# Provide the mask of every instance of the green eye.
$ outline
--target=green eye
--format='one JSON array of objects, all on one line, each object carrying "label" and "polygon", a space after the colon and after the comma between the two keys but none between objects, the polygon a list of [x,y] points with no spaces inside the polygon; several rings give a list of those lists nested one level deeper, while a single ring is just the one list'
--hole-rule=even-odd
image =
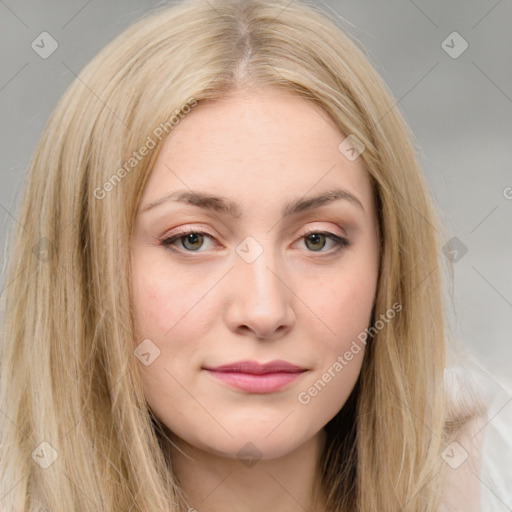
[{"label": "green eye", "polygon": [[[314,231],[304,234],[301,240],[304,239],[306,247],[312,252],[320,252],[324,253],[331,252],[336,252],[341,249],[350,245],[349,241],[346,239],[329,232],[323,232]],[[330,240],[335,247],[334,251],[328,251],[330,250],[322,251],[326,247],[326,243]]]},{"label": "green eye", "polygon": [[[209,239],[214,240],[212,236],[207,233],[198,231],[188,231],[179,233],[165,239],[160,242],[161,245],[171,250],[182,252],[203,252],[208,249],[203,249],[205,241]],[[350,242],[346,239],[329,232],[312,231],[305,234],[300,238],[300,241],[304,240],[305,245],[309,252],[330,253],[334,253],[341,249],[350,245]],[[332,246],[326,250],[323,250],[330,240]],[[182,247],[172,247],[179,241]]]},{"label": "green eye", "polygon": [[314,250],[315,251],[321,249],[325,246],[326,241],[326,237],[324,234],[320,233],[314,233],[307,235],[305,238],[305,242],[307,247]]},{"label": "green eye", "polygon": [[196,231],[190,231],[186,232],[182,232],[165,239],[160,242],[164,247],[174,250],[173,246],[179,241],[184,249],[178,247],[177,250],[183,252],[202,252],[207,249],[200,250],[204,245],[205,240],[209,239],[213,240],[213,237],[207,233]]},{"label": "green eye", "polygon": [[[203,244],[203,240],[204,238],[202,234],[198,233],[190,233],[186,235],[181,237],[183,246],[188,249],[193,250],[197,250]],[[186,245],[189,243],[190,247]]]}]

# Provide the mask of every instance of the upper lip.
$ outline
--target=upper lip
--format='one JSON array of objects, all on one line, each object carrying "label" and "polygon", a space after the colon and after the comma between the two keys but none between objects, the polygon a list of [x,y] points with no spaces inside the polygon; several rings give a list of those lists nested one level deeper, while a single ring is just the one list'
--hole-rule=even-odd
[{"label": "upper lip", "polygon": [[292,373],[297,373],[305,371],[305,369],[282,360],[276,360],[263,364],[253,361],[240,361],[215,367],[205,367],[205,369],[214,371],[253,374],[264,374],[281,372]]}]

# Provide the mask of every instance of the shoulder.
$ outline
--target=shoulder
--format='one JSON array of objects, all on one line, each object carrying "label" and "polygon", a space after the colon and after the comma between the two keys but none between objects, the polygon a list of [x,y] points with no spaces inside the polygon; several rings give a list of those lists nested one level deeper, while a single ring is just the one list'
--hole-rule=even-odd
[{"label": "shoulder", "polygon": [[480,499],[482,455],[483,438],[487,421],[487,398],[477,376],[469,368],[459,366],[445,369],[445,384],[447,400],[447,414],[445,432],[445,446],[441,454],[444,463],[443,467],[445,476],[444,480],[443,491],[439,512],[451,512],[455,511],[474,512],[480,512]]},{"label": "shoulder", "polygon": [[441,505],[439,512],[457,511],[480,512],[480,491],[481,483],[480,476],[482,464],[482,455],[483,435],[486,423],[486,417],[480,415],[469,419],[454,438],[443,451],[441,455],[445,463],[445,475]]}]

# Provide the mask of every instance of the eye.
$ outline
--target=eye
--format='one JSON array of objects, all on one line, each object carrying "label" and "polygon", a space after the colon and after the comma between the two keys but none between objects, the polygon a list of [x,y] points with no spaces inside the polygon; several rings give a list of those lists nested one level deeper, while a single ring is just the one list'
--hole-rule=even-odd
[{"label": "eye", "polygon": [[[204,247],[204,243],[206,239],[214,240],[213,236],[206,232],[191,230],[187,230],[178,233],[161,241],[159,244],[170,250],[177,250],[183,252],[202,252],[208,249],[199,250]],[[350,243],[346,238],[340,237],[331,232],[311,231],[301,236],[300,241],[304,240],[306,246],[310,252],[335,253],[345,247],[349,247]],[[324,249],[329,241],[331,242],[331,250],[324,251]],[[172,247],[178,242],[181,246],[181,248]]]},{"label": "eye", "polygon": [[[203,252],[199,250],[203,245],[206,238],[214,240],[212,236],[205,232],[189,230],[190,231],[183,231],[165,239],[160,242],[161,245],[172,250],[172,246],[177,242],[180,242],[182,247],[185,249],[185,252]],[[182,248],[177,250],[183,250]]]},{"label": "eye", "polygon": [[[306,247],[312,252],[337,252],[343,248],[349,246],[350,242],[345,238],[337,236],[333,233],[320,231],[310,231],[302,236],[300,240],[304,240]],[[330,240],[331,244],[331,248],[335,249],[331,251],[322,251],[326,247],[326,243]]]}]

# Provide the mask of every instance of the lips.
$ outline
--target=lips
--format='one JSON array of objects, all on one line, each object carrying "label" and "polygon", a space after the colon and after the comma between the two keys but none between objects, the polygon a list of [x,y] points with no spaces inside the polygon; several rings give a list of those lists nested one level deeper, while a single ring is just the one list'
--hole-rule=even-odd
[{"label": "lips", "polygon": [[221,366],[204,368],[210,375],[231,387],[235,387],[243,391],[251,393],[271,393],[280,390],[296,379],[307,370],[282,360],[277,360],[263,364],[252,361],[241,361]]},{"label": "lips", "polygon": [[299,373],[305,371],[305,369],[282,360],[278,360],[263,364],[252,361],[242,361],[216,367],[206,368],[206,369],[215,371],[237,373],[242,373],[258,375],[273,373]]}]

